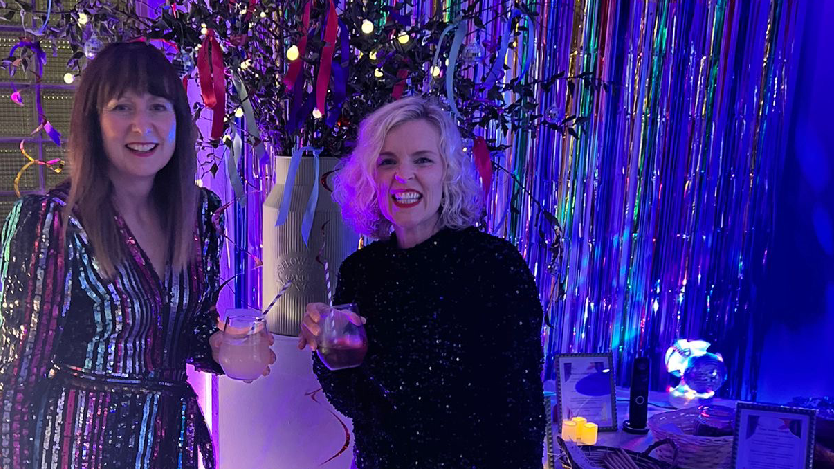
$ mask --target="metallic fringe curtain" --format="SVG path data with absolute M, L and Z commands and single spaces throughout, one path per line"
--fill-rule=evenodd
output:
M 614 351 L 618 384 L 628 384 L 632 360 L 639 355 L 651 357 L 653 388 L 664 389 L 669 379 L 662 362 L 665 351 L 678 337 L 712 341 L 711 351 L 723 354 L 730 375 L 720 395 L 755 400 L 763 338 L 761 315 L 755 308 L 756 288 L 762 277 L 774 225 L 775 197 L 784 155 L 799 49 L 801 3 L 788 0 L 691 0 L 679 1 L 545 0 L 525 4 L 539 14 L 527 37 L 536 44 L 528 77 L 544 78 L 563 72 L 553 87 L 536 89 L 539 111 L 554 122 L 574 123 L 576 135 L 544 128 L 506 136 L 496 129 L 490 132 L 512 148 L 492 159 L 503 168 L 496 176 L 489 198 L 489 231 L 516 242 L 537 276 L 546 313 L 543 340 L 547 353 L 547 378 L 552 379 L 554 353 Z M 494 40 L 501 32 L 495 15 L 508 17 L 513 5 L 503 0 L 483 1 L 483 23 L 495 25 L 482 40 Z M 415 3 L 416 22 L 440 12 L 453 18 L 458 4 L 434 0 Z M 556 216 L 561 232 L 561 254 L 554 260 L 558 238 L 537 203 Z M 509 80 L 524 62 L 525 46 L 507 57 Z

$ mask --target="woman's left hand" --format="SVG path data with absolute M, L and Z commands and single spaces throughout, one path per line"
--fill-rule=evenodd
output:
M 266 376 L 270 373 L 270 366 L 276 362 L 276 355 L 271 347 L 274 343 L 274 338 L 270 332 L 263 328 L 258 334 L 262 334 L 265 340 L 259 341 L 259 346 L 262 347 L 258 356 L 269 355 L 268 363 L 261 375 Z M 211 335 L 209 341 L 212 351 L 213 358 L 216 362 L 220 363 L 219 357 L 220 347 L 224 339 L 225 331 L 221 330 Z M 244 382 L 250 383 L 254 380 L 244 380 Z

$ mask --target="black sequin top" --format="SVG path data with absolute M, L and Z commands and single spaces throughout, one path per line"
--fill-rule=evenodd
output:
M 367 318 L 368 354 L 359 368 L 329 371 L 314 354 L 314 369 L 331 404 L 354 421 L 356 466 L 360 469 L 433 468 L 541 468 L 545 425 L 541 373 L 542 353 L 540 342 L 542 311 L 532 273 L 515 247 L 506 241 L 470 228 L 459 231 L 445 229 L 413 248 L 399 249 L 394 238 L 372 244 L 348 257 L 340 268 L 335 303 L 356 302 L 361 315 Z

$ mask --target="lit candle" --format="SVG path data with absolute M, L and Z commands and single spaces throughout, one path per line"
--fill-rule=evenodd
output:
M 579 435 L 579 439 L 580 443 L 587 445 L 594 445 L 597 443 L 598 433 L 598 425 L 591 422 L 587 422 L 581 426 L 583 427 L 577 430 Z
M 577 441 L 577 427 L 576 422 L 572 421 L 563 421 L 562 427 L 561 434 L 562 439 L 566 441 Z
M 587 419 L 583 417 L 575 417 L 571 420 L 574 421 L 577 425 L 577 427 L 581 427 L 583 425 L 587 422 Z

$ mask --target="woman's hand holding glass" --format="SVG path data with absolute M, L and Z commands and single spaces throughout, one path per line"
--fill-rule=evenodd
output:
M 312 303 L 307 305 L 301 326 L 298 347 L 302 349 L 309 345 L 311 349 L 317 352 L 321 360 L 329 369 L 334 370 L 359 366 L 362 362 L 367 351 L 367 340 L 364 328 L 365 319 L 358 315 L 354 304 L 339 305 L 331 307 L 321 303 Z
M 268 367 L 276 361 L 276 355 L 271 349 L 274 339 L 267 329 L 265 319 L 259 311 L 253 310 L 229 310 L 223 329 L 211 336 L 210 341 L 215 359 L 223 368 L 226 375 L 233 379 L 251 382 L 259 377 L 268 375 L 270 371 Z

